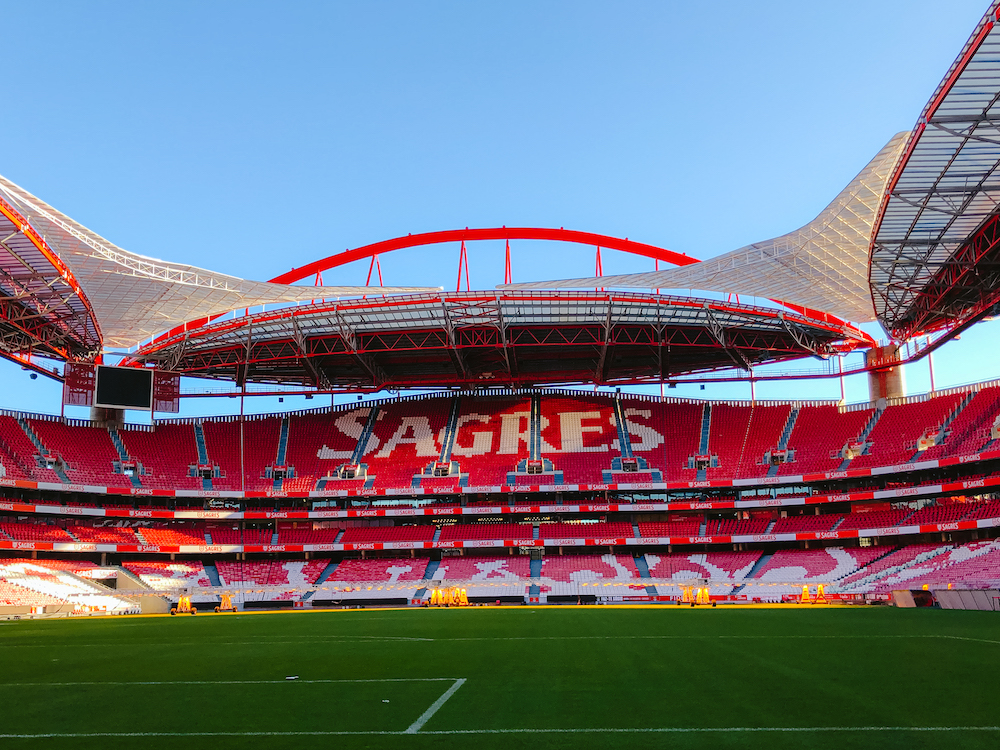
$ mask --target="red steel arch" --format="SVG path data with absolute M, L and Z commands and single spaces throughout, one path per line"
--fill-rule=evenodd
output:
M 402 249 L 453 242 L 497 240 L 528 240 L 557 241 L 618 250 L 655 259 L 680 266 L 701 262 L 684 254 L 643 243 L 583 231 L 550 228 L 500 227 L 492 228 L 463 229 L 411 234 L 348 250 L 291 270 L 272 279 L 272 283 L 291 284 L 321 272 L 365 258 Z

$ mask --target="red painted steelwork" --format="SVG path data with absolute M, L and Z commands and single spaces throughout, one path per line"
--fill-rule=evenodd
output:
M 291 284 L 311 276 L 318 272 L 344 265 L 374 255 L 402 249 L 454 242 L 500 240 L 526 240 L 557 241 L 609 248 L 660 260 L 680 266 L 693 264 L 700 261 L 687 255 L 643 243 L 581 231 L 550 228 L 503 227 L 451 230 L 414 234 L 383 241 L 333 255 L 272 278 L 271 283 Z

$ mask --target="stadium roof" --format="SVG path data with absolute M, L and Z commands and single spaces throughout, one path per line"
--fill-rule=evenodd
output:
M 733 368 L 747 369 L 762 364 L 809 356 L 823 357 L 872 343 L 870 338 L 855 328 L 773 309 L 683 297 L 617 292 L 519 292 L 510 290 L 410 295 L 299 306 L 217 322 L 152 342 L 136 351 L 129 363 L 153 364 L 193 376 L 359 390 L 453 386 L 653 382 L 678 374 Z
M 1000 292 L 1000 234 L 997 214 L 1000 203 L 1000 35 L 1000 3 L 993 3 L 924 109 L 889 184 L 876 225 L 871 251 L 870 280 L 875 309 L 883 326 L 901 339 L 944 328 L 957 328 L 989 312 Z
M 162 331 L 237 309 L 276 303 L 291 303 L 318 298 L 318 288 L 250 281 L 188 265 L 158 260 L 125 251 L 56 210 L 7 179 L 0 177 L 0 205 L 4 206 L 0 258 L 0 303 L 19 308 L 0 322 L 0 346 L 7 355 L 31 352 L 59 358 L 90 358 L 103 347 L 130 347 Z M 320 294 L 325 298 L 372 293 L 380 287 L 323 287 Z M 385 288 L 389 292 L 430 291 L 421 287 Z M 25 329 L 26 324 L 38 329 L 29 334 Z
M 884 190 L 906 142 L 906 132 L 895 136 L 816 219 L 798 230 L 776 238 L 746 246 L 699 263 L 677 268 L 644 273 L 514 284 L 509 289 L 621 287 L 684 289 L 754 295 L 815 309 L 857 322 L 875 320 L 867 278 L 868 256 L 872 228 Z

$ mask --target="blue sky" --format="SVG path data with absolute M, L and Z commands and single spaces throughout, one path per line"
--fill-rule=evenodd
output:
M 402 234 L 470 226 L 561 226 L 640 240 L 704 258 L 789 231 L 811 220 L 896 132 L 909 129 L 988 5 L 982 0 L 874 3 L 448 3 L 9 3 L 5 8 L 6 90 L 1 173 L 127 250 L 262 280 L 319 257 Z M 1000 368 L 991 343 L 997 324 L 985 322 L 935 355 L 937 387 L 995 377 Z M 514 281 L 592 273 L 594 254 L 585 248 L 513 244 Z M 453 285 L 458 248 L 398 252 L 381 260 L 386 284 Z M 0 407 L 58 413 L 60 389 L 2 362 Z M 470 246 L 472 286 L 487 289 L 503 281 L 502 242 Z M 836 380 L 758 386 L 759 398 L 839 398 Z M 677 388 L 673 396 L 748 398 L 748 385 Z M 603 257 L 605 274 L 646 270 L 653 261 L 607 252 Z M 186 402 L 185 413 L 232 411 L 230 399 Z M 325 283 L 364 283 L 368 263 L 346 268 Z M 927 390 L 927 364 L 907 367 L 909 390 Z M 848 400 L 866 398 L 864 380 L 851 379 Z M 283 409 L 319 404 L 286 397 Z M 274 401 L 259 399 L 253 410 L 278 409 Z

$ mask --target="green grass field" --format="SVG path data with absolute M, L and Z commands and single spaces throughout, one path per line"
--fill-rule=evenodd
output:
M 514 607 L 458 610 L 352 611 L 0 622 L 0 746 L 5 748 L 134 747 L 401 748 L 643 748 L 764 747 L 1000 748 L 1000 617 L 993 613 L 883 608 L 690 608 Z

